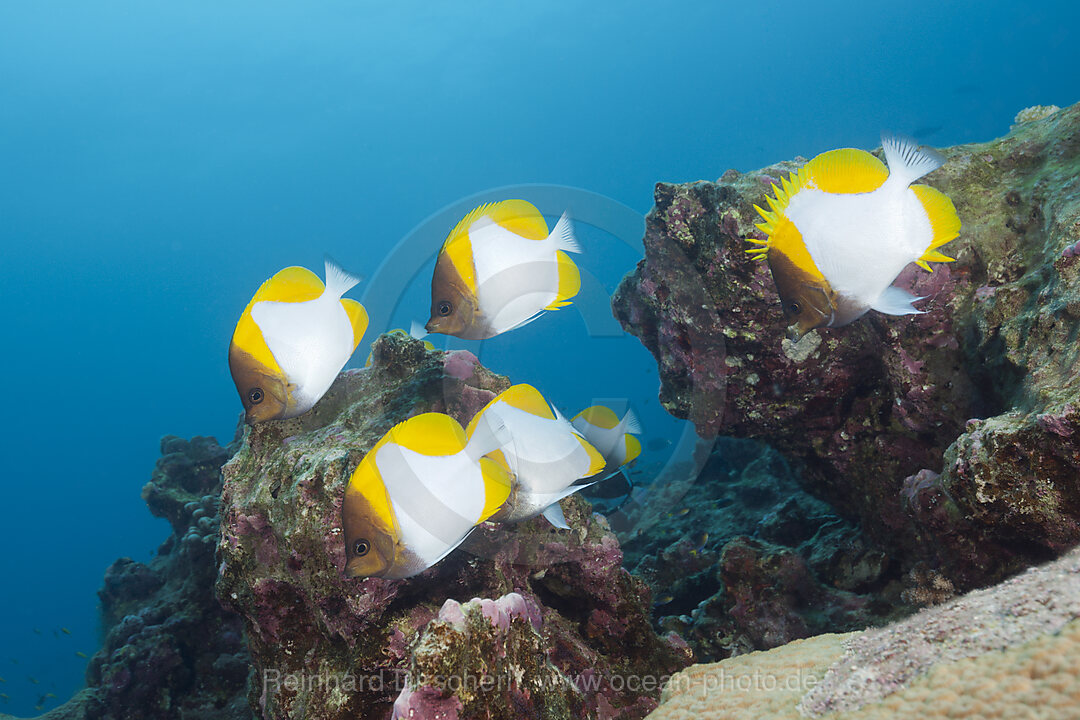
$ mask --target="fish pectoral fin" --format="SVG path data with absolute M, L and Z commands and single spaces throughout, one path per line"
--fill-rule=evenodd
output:
M 920 314 L 924 312 L 915 308 L 913 303 L 926 298 L 915 296 L 908 292 L 893 286 L 888 286 L 870 306 L 873 309 L 886 314 L 895 315 Z

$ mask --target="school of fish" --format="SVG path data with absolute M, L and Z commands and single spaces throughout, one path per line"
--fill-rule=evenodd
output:
M 464 426 L 441 413 L 421 413 L 391 427 L 355 467 L 346 484 L 341 517 L 348 577 L 409 578 L 436 564 L 460 545 L 474 528 L 486 522 L 511 523 L 542 515 L 557 528 L 568 528 L 558 501 L 620 471 L 639 456 L 641 427 L 632 410 L 619 417 L 612 409 L 597 404 L 567 419 L 532 385 L 518 383 L 495 397 Z M 795 342 L 814 329 L 847 325 L 872 309 L 891 315 L 916 314 L 918 298 L 892 284 L 907 265 L 952 261 L 939 248 L 958 236 L 961 222 L 949 197 L 917 180 L 943 164 L 941 155 L 906 138 L 886 135 L 881 139 L 887 166 L 865 150 L 841 149 L 820 154 L 778 185 L 762 210 L 761 238 L 748 238 L 751 256 L 768 262 L 788 325 L 787 338 Z M 537 208 L 525 200 L 511 199 L 477 207 L 452 228 L 439 250 L 431 283 L 430 315 L 425 327 L 414 326 L 412 336 L 439 333 L 467 339 L 486 339 L 510 332 L 570 304 L 581 288 L 580 272 L 569 254 L 582 252 L 567 213 L 551 229 Z M 229 349 L 229 366 L 249 424 L 296 417 L 310 410 L 328 390 L 365 334 L 369 317 L 359 302 L 343 296 L 361 281 L 327 258 L 323 281 L 305 267 L 284 268 L 263 283 L 240 316 Z

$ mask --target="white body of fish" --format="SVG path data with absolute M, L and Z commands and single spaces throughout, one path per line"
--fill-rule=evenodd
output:
M 293 388 L 291 394 L 295 405 L 284 417 L 294 417 L 308 411 L 324 395 L 352 354 L 354 347 L 354 333 L 351 321 L 341 301 L 342 295 L 360 281 L 327 259 L 325 290 L 319 297 L 305 302 L 286 302 L 266 301 L 255 303 L 251 309 L 251 317 L 259 328 L 268 347 Z
M 895 315 L 918 313 L 911 303 L 919 299 L 891 285 L 903 268 L 921 256 L 933 239 L 933 229 L 924 206 L 910 186 L 914 181 L 943 164 L 944 159 L 933 151 L 919 148 L 909 140 L 887 136 L 882 141 L 890 174 L 883 184 L 872 192 L 852 194 L 827 193 L 810 187 L 804 188 L 794 195 L 784 212 L 799 230 L 810 256 L 835 292 L 868 308 Z
M 559 276 L 556 251 L 577 252 L 582 251 L 574 238 L 570 218 L 564 214 L 549 235 L 544 240 L 533 240 L 522 237 L 506 229 L 486 216 L 480 217 L 468 229 L 476 276 L 478 305 L 490 328 L 497 334 L 526 324 L 540 315 L 558 296 Z

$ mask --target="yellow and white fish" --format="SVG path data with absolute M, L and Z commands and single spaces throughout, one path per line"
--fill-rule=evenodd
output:
M 567 306 L 580 289 L 580 273 L 566 252 L 580 253 L 581 249 L 574 236 L 569 217 L 565 213 L 550 233 L 544 219 L 535 206 L 523 200 L 508 200 L 481 206 L 471 212 L 451 231 L 440 252 L 432 279 L 431 314 L 425 330 L 470 339 L 485 339 L 522 326 L 548 311 Z
M 352 577 L 406 578 L 431 567 L 458 546 L 475 526 L 489 518 L 504 504 L 512 488 L 508 468 L 485 455 L 497 449 L 507 437 L 504 427 L 485 428 L 468 439 L 459 422 L 442 413 L 425 413 L 403 421 L 387 432 L 358 465 L 347 484 L 342 510 L 346 555 L 345 575 Z
M 290 267 L 280 271 L 262 284 L 239 319 L 229 349 L 229 365 L 249 423 L 294 417 L 310 410 L 329 388 L 363 336 L 368 323 L 367 313 L 359 302 L 341 296 L 360 281 L 328 258 L 325 263 L 326 285 L 307 268 Z
M 501 454 L 513 474 L 512 490 L 506 504 L 491 519 L 497 522 L 515 522 L 543 514 L 555 527 L 568 528 L 558 501 L 588 485 L 574 485 L 577 480 L 593 476 L 602 471 L 605 465 L 604 457 L 557 411 L 553 409 L 535 388 L 525 383 L 511 387 L 493 398 L 472 420 L 465 432 L 470 439 L 479 433 L 491 434 L 491 428 L 505 427 L 510 436 L 500 447 Z
M 631 410 L 628 410 L 621 420 L 609 407 L 597 405 L 585 409 L 572 419 L 572 424 L 600 453 L 606 461 L 605 473 L 611 473 L 634 460 L 641 454 L 641 444 L 634 435 L 642 432 L 639 422 Z
M 855 149 L 840 149 L 820 154 L 773 189 L 776 197 L 767 197 L 771 212 L 755 206 L 765 221 L 757 225 L 767 236 L 766 240 L 749 239 L 758 246 L 747 251 L 761 259 L 767 259 L 790 326 L 789 337 L 794 341 L 818 327 L 838 327 L 851 322 L 871 309 L 894 315 L 921 313 L 912 304 L 920 298 L 890 284 L 911 261 L 930 271 L 929 263 L 954 261 L 937 250 L 959 235 L 960 221 L 952 201 L 937 189 L 911 183 L 945 163 L 941 155 L 906 138 L 884 135 L 881 139 L 888 168 L 870 153 Z

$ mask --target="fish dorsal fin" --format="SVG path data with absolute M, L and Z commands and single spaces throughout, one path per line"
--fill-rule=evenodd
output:
M 464 450 L 466 443 L 466 436 L 461 426 L 456 420 L 445 414 L 432 412 L 417 415 L 395 426 L 391 431 L 393 442 L 415 452 L 429 456 L 447 456 L 456 454 Z
M 805 175 L 804 184 L 822 191 L 837 194 L 850 194 L 870 192 L 881 186 L 889 176 L 889 171 L 879 159 L 866 151 L 850 148 L 845 148 L 822 153 L 805 165 L 800 171 L 799 175 Z
M 766 259 L 769 252 L 778 252 L 787 257 L 789 261 L 816 281 L 824 281 L 824 276 L 807 249 L 801 233 L 795 225 L 779 210 L 768 212 L 755 205 L 755 209 L 767 220 L 755 226 L 767 234 L 768 239 L 764 241 L 749 239 L 756 246 L 746 251 L 757 259 Z M 773 199 L 767 197 L 769 204 L 775 208 L 778 204 Z
M 571 258 L 564 251 L 557 251 L 556 255 L 558 266 L 558 289 L 556 298 L 544 309 L 551 310 L 556 310 L 570 304 L 572 298 L 576 296 L 580 290 L 581 283 L 579 270 Z
M 353 330 L 353 335 L 354 339 L 353 346 L 354 350 L 364 336 L 369 321 L 367 313 L 363 305 L 354 299 L 345 298 L 340 301 L 346 312 Z
M 282 270 L 263 282 L 246 307 L 238 322 L 234 332 L 233 341 L 237 346 L 252 355 L 254 359 L 272 371 L 281 373 L 282 369 L 269 349 L 261 331 L 251 315 L 251 309 L 254 304 L 265 301 L 290 302 L 303 302 L 315 299 L 322 295 L 325 287 L 317 275 L 304 267 L 292 266 Z
M 550 233 L 545 220 L 537 208 L 532 204 L 526 201 L 518 199 L 512 199 L 488 205 L 485 214 L 493 221 L 505 229 L 524 238 L 538 241 L 546 239 Z
M 363 496 L 374 512 L 376 521 L 382 524 L 382 529 L 393 532 L 395 537 L 401 535 L 397 522 L 384 482 L 375 463 L 376 454 L 390 439 L 390 433 L 386 433 L 366 455 L 354 471 L 347 486 L 347 493 L 354 493 Z
M 755 204 L 754 208 L 765 220 L 755 226 L 767 236 L 767 240 L 747 239 L 755 246 L 745 251 L 756 259 L 766 259 L 769 252 L 776 251 L 786 256 L 788 260 L 815 280 L 823 281 L 824 277 L 807 249 L 801 233 L 786 215 L 785 211 L 796 194 L 803 189 L 811 174 L 805 168 L 782 179 L 779 187 L 775 183 L 771 186 L 775 197 L 765 196 L 771 210 L 767 211 Z
M 606 459 L 597 451 L 595 447 L 581 436 L 575 433 L 574 436 L 582 447 L 587 453 L 590 460 L 590 464 L 588 470 L 582 477 L 589 477 L 602 471 L 607 463 Z
M 294 266 L 281 270 L 262 284 L 249 305 L 264 301 L 291 302 L 303 302 L 318 298 L 326 288 L 323 282 L 314 272 L 302 267 Z
M 638 457 L 641 452 L 641 443 L 634 435 L 626 434 L 622 437 L 625 443 L 625 458 L 624 456 L 623 464 L 629 463 Z
M 931 242 L 923 254 L 917 261 L 920 266 L 930 270 L 929 262 L 951 262 L 955 259 L 936 251 L 938 248 L 959 236 L 961 223 L 954 205 L 949 197 L 932 187 L 924 185 L 912 185 L 911 189 L 919 200 L 927 214 L 933 231 Z
M 469 212 L 449 233 L 446 244 L 459 237 L 468 235 L 469 228 L 480 219 L 486 217 L 510 232 L 530 240 L 545 240 L 549 233 L 546 222 L 536 207 L 525 200 L 508 200 L 500 202 L 481 205 Z
M 582 418 L 591 425 L 604 429 L 612 429 L 620 422 L 614 411 L 607 407 L 602 405 L 596 405 L 585 409 L 578 414 L 574 419 Z
M 502 401 L 511 406 L 539 417 L 555 420 L 556 416 L 547 402 L 536 388 L 527 384 L 519 384 L 511 387 L 499 395 L 497 399 Z
M 512 476 L 504 465 L 489 457 L 484 457 L 479 460 L 483 478 L 485 491 L 485 498 L 484 507 L 478 522 L 483 521 L 495 514 L 506 502 L 510 495 L 512 484 Z

